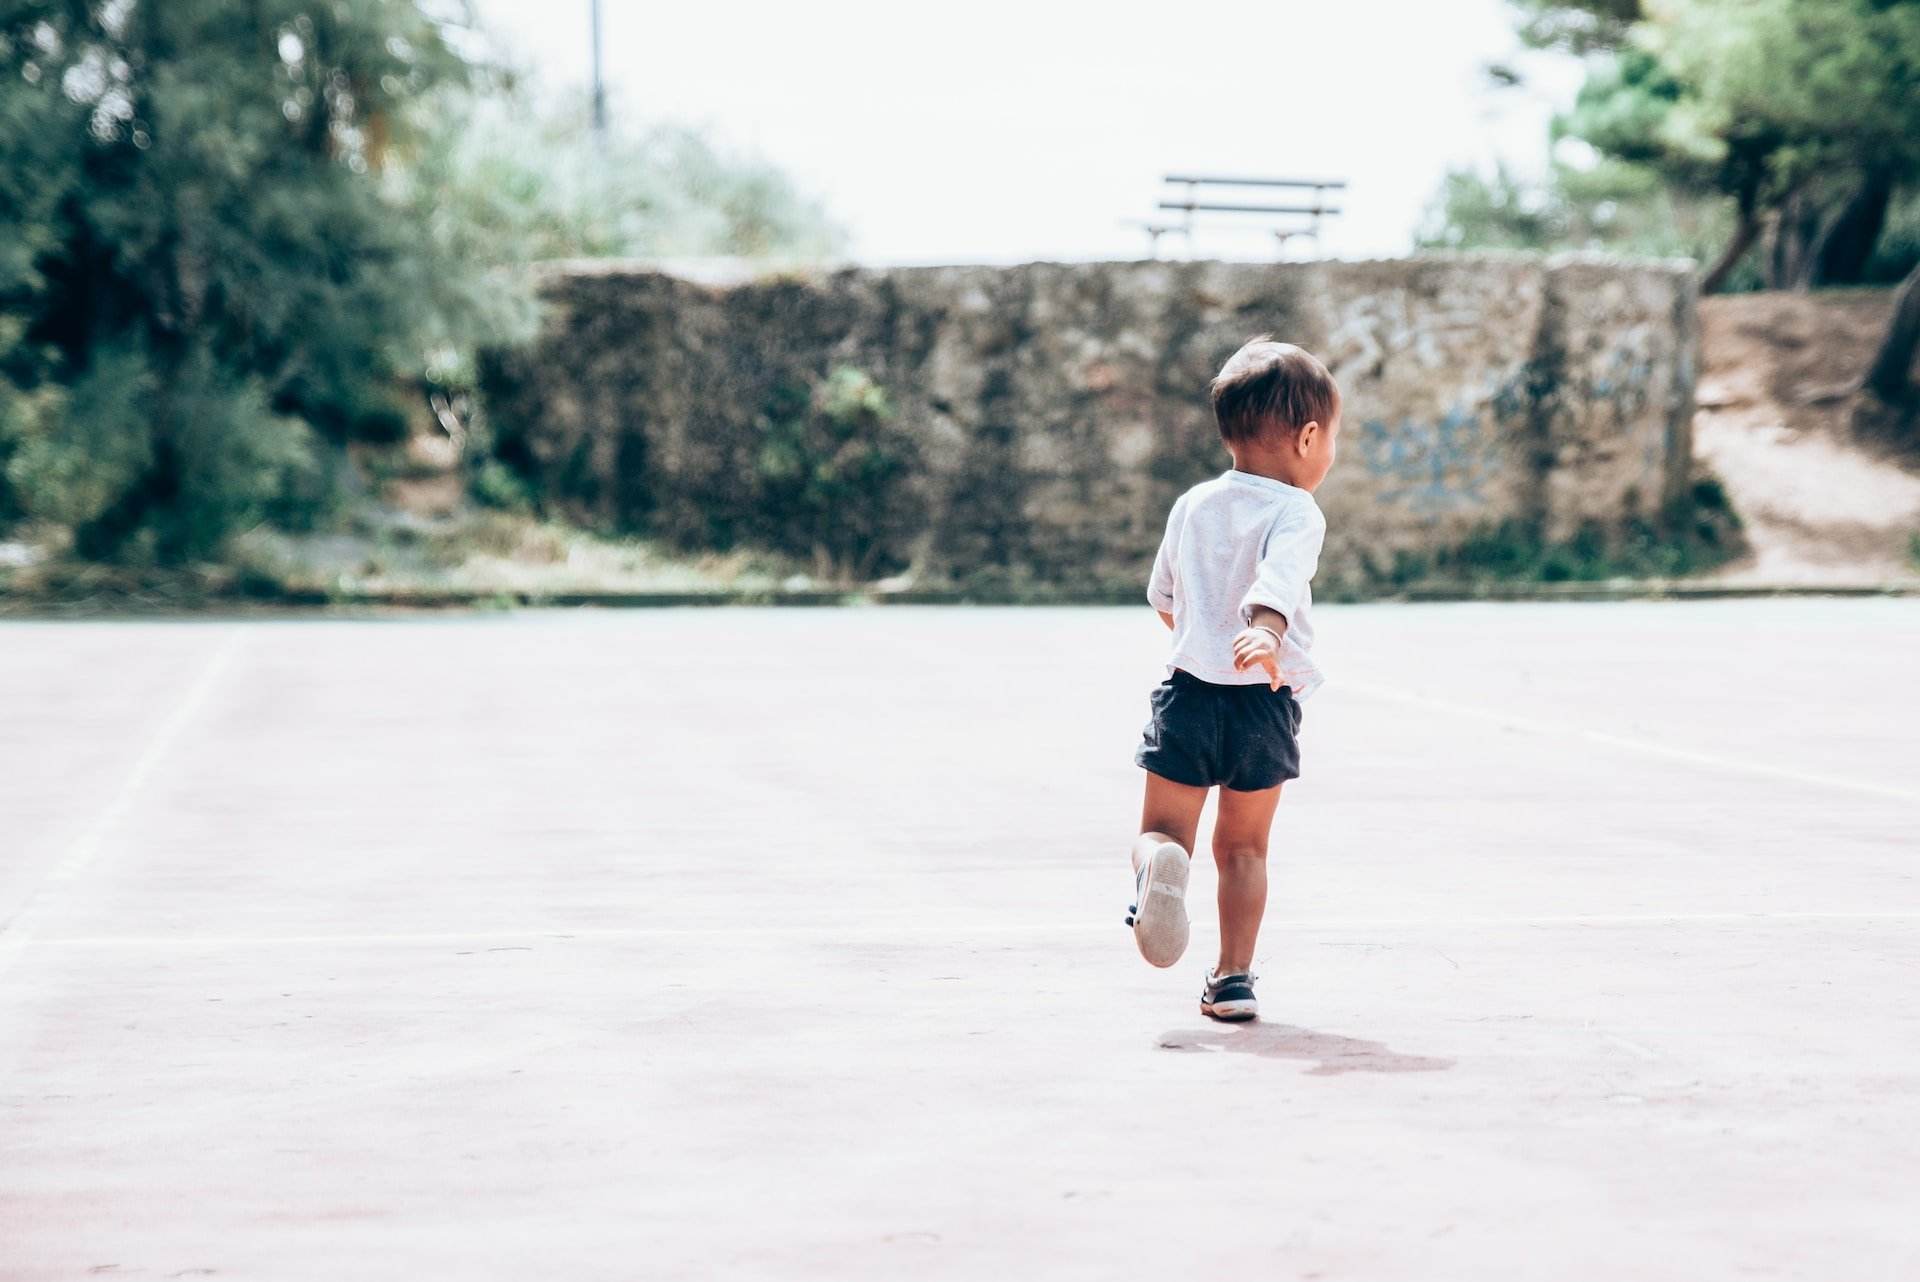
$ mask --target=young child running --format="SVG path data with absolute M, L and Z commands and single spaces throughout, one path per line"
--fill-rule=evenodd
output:
M 1168 677 L 1151 693 L 1151 715 L 1135 759 L 1147 772 L 1141 832 L 1132 849 L 1137 894 L 1126 919 L 1143 956 L 1155 966 L 1170 967 L 1185 953 L 1189 931 L 1184 897 L 1199 818 L 1210 788 L 1220 788 L 1212 849 L 1218 873 L 1219 957 L 1204 981 L 1200 1010 L 1218 1020 L 1248 1020 L 1258 1016 L 1251 965 L 1267 896 L 1266 858 L 1270 826 L 1284 781 L 1299 776 L 1300 705 L 1322 681 L 1311 659 L 1310 586 L 1324 538 L 1325 521 L 1312 496 L 1333 465 L 1341 408 L 1339 389 L 1323 363 L 1303 349 L 1262 336 L 1249 342 L 1230 358 L 1209 387 L 1213 413 L 1234 467 L 1186 492 L 1172 507 L 1146 596 L 1173 634 Z

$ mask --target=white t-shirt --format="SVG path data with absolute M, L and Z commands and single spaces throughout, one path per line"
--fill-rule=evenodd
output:
M 1249 624 L 1252 607 L 1266 605 L 1287 619 L 1279 655 L 1281 679 L 1301 701 L 1323 682 L 1309 655 L 1312 642 L 1310 580 L 1316 569 L 1325 533 L 1325 520 L 1309 492 L 1278 480 L 1234 469 L 1190 489 L 1173 506 L 1147 591 L 1150 604 L 1174 616 L 1173 645 L 1167 665 L 1214 684 L 1255 684 L 1269 681 L 1264 669 L 1234 670 L 1232 639 Z

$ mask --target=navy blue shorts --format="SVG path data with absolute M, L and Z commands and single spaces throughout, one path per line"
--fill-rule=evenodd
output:
M 1199 787 L 1223 786 L 1238 791 L 1263 791 L 1299 776 L 1298 734 L 1302 713 L 1288 686 L 1274 692 L 1266 683 L 1218 686 L 1178 669 L 1154 689 L 1150 697 L 1151 714 L 1135 757 L 1136 764 L 1174 782 Z

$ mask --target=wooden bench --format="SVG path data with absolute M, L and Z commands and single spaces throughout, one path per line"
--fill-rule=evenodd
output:
M 1290 239 L 1305 236 L 1318 243 L 1324 218 L 1342 213 L 1339 206 L 1329 202 L 1332 194 L 1345 191 L 1346 180 L 1236 177 L 1211 175 L 1169 174 L 1162 180 L 1167 186 L 1184 188 L 1184 192 L 1171 193 L 1182 198 L 1162 198 L 1156 208 L 1183 214 L 1178 223 L 1148 221 L 1138 224 L 1148 233 L 1150 253 L 1157 258 L 1161 236 L 1176 232 L 1184 236 L 1191 253 L 1196 214 L 1259 215 L 1289 219 L 1306 218 L 1306 224 L 1290 223 L 1269 228 L 1283 253 Z M 1252 196 L 1234 197 L 1237 189 L 1283 190 L 1308 192 L 1304 203 L 1250 203 Z

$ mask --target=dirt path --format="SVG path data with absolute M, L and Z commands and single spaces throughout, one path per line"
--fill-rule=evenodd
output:
M 1920 578 L 1913 542 L 1920 533 L 1920 470 L 1866 449 L 1849 437 L 1844 422 L 1846 399 L 1839 390 L 1860 374 L 1885 321 L 1890 295 L 1877 289 L 1805 295 L 1765 294 L 1708 299 L 1701 304 L 1703 367 L 1694 427 L 1696 453 L 1721 477 L 1744 524 L 1753 553 L 1719 574 L 1730 581 L 1863 583 Z

